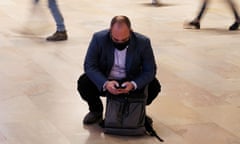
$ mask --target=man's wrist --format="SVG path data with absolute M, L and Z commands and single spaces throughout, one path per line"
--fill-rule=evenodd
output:
M 106 82 L 103 84 L 103 91 L 106 91 L 107 90 L 106 87 L 108 81 L 104 81 Z
M 133 86 L 133 90 L 136 90 L 137 89 L 137 85 L 136 82 L 132 81 L 130 82 L 132 83 L 134 87 Z

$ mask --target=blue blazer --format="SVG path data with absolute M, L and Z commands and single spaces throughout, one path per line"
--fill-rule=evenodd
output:
M 149 38 L 146 37 L 140 34 L 135 32 L 131 32 L 130 41 L 127 51 L 126 58 L 126 75 L 128 80 L 133 81 L 137 84 L 137 89 L 141 89 L 147 85 L 147 84 L 153 80 L 156 74 L 156 65 L 154 56 L 153 52 Z M 105 82 L 108 80 L 108 76 L 112 68 L 114 61 L 114 52 L 115 48 L 113 46 L 109 30 L 104 30 L 99 32 L 94 33 L 94 34 L 88 48 L 84 63 L 84 68 L 85 72 L 90 79 L 97 87 L 101 91 Z

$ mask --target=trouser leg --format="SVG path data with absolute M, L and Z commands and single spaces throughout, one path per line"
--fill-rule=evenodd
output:
M 57 31 L 65 31 L 65 27 L 64 20 L 60 11 L 58 7 L 57 2 L 56 0 L 48 0 L 48 6 L 55 21 L 57 27 Z
M 104 94 L 103 93 L 99 91 L 93 82 L 88 78 L 86 74 L 84 74 L 79 78 L 78 83 L 78 91 L 80 94 L 83 100 L 84 100 L 88 103 L 89 109 L 92 112 L 102 112 L 103 110 L 103 106 L 100 96 Z
M 150 105 L 152 102 L 158 95 L 161 90 L 161 86 L 159 81 L 155 78 L 154 79 L 154 80 L 149 83 L 148 88 L 148 94 L 147 101 L 147 105 Z
M 197 17 L 196 18 L 197 21 L 200 21 L 205 11 L 208 4 L 209 0 L 204 0 L 201 8 L 199 12 Z
M 236 21 L 239 21 L 240 18 L 239 17 L 235 3 L 231 0 L 227 0 L 227 1 L 230 6 L 232 11 L 233 11 L 235 18 Z

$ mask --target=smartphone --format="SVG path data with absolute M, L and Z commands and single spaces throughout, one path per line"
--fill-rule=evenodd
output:
M 115 88 L 118 89 L 125 89 L 126 87 L 126 85 L 118 85 L 120 86 L 115 85 Z

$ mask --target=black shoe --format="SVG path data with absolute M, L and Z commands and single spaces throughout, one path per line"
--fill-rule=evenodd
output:
M 86 124 L 92 124 L 102 120 L 102 112 L 89 112 L 84 118 L 83 123 Z
M 54 34 L 46 38 L 47 41 L 62 41 L 67 40 L 68 36 L 67 38 L 67 34 L 66 31 L 56 31 Z
M 236 22 L 229 27 L 229 30 L 232 31 L 237 30 L 239 27 L 240 23 L 236 21 Z
M 195 21 L 190 21 L 192 22 L 189 22 L 185 24 L 184 23 L 184 28 L 187 29 L 200 29 L 200 23 Z

